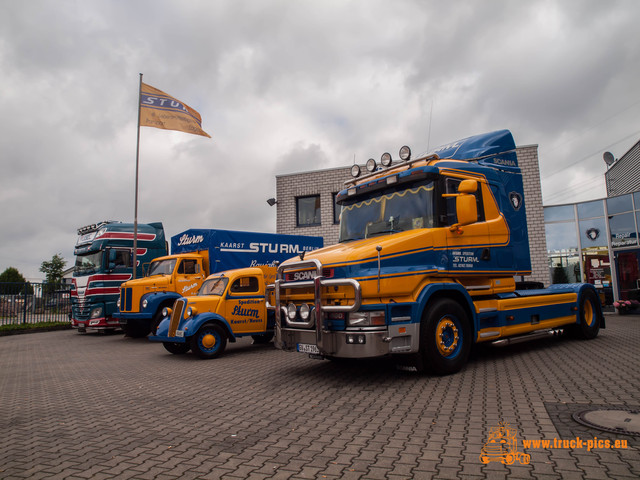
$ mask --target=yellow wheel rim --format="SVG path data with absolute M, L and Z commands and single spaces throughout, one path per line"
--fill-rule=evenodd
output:
M 592 326 L 595 320 L 594 309 L 592 304 L 591 301 L 587 300 L 584 304 L 584 320 L 587 326 Z
M 439 353 L 446 357 L 450 355 L 455 351 L 459 341 L 459 331 L 455 324 L 449 318 L 442 318 L 439 322 L 436 328 L 436 343 Z
M 205 334 L 201 340 L 203 347 L 207 349 L 211 349 L 216 343 L 216 339 L 214 335 L 210 334 Z

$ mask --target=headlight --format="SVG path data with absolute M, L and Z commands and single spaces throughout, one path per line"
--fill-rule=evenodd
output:
M 189 317 L 189 318 L 194 316 L 197 315 L 197 308 L 195 307 L 188 307 L 187 312 L 187 317 Z
M 408 161 L 411 157 L 411 151 L 409 147 L 405 145 L 406 146 L 401 147 L 399 154 L 400 158 L 404 161 Z
M 172 308 L 168 307 L 164 307 L 166 308 L 163 308 L 162 313 L 163 317 L 170 317 L 172 313 Z
M 376 326 L 385 326 L 385 315 L 384 311 L 360 311 L 349 314 L 347 325 L 351 327 Z
M 142 302 L 142 308 L 145 309 L 147 308 L 148 304 L 148 300 L 146 299 L 145 298 Z
M 287 316 L 290 321 L 294 321 L 296 317 L 297 311 L 296 305 L 292 303 L 289 303 L 287 309 Z
M 392 159 L 391 155 L 387 152 L 385 152 L 381 157 L 381 164 L 385 167 L 389 167 L 392 163 Z
M 300 312 L 299 312 L 301 320 L 306 321 L 308 320 L 310 313 L 311 309 L 309 305 L 307 304 L 302 304 L 300 308 Z
M 119 297 L 116 303 L 117 308 L 120 309 L 121 301 L 120 303 L 120 299 Z
M 94 308 L 91 312 L 90 318 L 93 319 L 100 317 L 102 317 L 103 311 L 102 307 L 97 307 L 99 308 Z
M 366 167 L 367 171 L 372 172 L 374 172 L 375 171 L 377 166 L 375 160 L 372 158 L 370 158 L 366 163 Z

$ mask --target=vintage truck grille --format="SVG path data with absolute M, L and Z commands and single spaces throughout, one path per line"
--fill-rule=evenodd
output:
M 177 299 L 174 304 L 169 327 L 168 334 L 169 337 L 176 337 L 176 332 L 179 326 L 180 321 L 183 315 L 184 310 L 186 303 L 186 301 L 182 299 Z
M 120 299 L 120 311 L 131 311 L 132 307 L 132 288 L 121 288 Z

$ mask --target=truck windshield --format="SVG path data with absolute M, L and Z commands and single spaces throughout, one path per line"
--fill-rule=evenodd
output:
M 219 296 L 223 295 L 226 289 L 228 282 L 228 277 L 216 277 L 207 280 L 203 283 L 198 292 L 198 296 L 207 295 L 215 295 Z
M 166 260 L 153 261 L 150 266 L 147 276 L 160 275 L 170 275 L 172 274 L 176 264 L 177 259 L 164 259 Z
M 409 230 L 434 227 L 435 223 L 434 202 L 434 180 L 428 180 L 416 185 L 396 187 L 374 192 L 365 198 L 360 197 L 345 201 L 342 208 L 340 223 L 340 242 L 365 238 L 385 234 L 389 234 Z
M 85 255 L 77 256 L 74 270 L 74 274 L 79 275 L 85 275 L 93 273 L 98 270 L 99 270 L 102 264 L 102 258 L 103 254 L 102 250 L 97 252 L 92 253 Z

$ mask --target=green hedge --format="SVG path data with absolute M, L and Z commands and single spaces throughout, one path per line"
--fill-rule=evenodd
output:
M 48 331 L 71 329 L 71 324 L 68 322 L 41 322 L 39 323 L 14 324 L 0 325 L 0 336 Z

